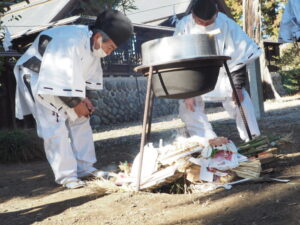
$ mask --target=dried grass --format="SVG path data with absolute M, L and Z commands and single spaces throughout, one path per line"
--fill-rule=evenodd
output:
M 131 188 L 127 186 L 119 186 L 115 185 L 114 181 L 102 179 L 100 180 L 95 180 L 87 182 L 89 189 L 90 187 L 93 191 L 99 195 L 105 195 L 115 193 L 133 192 L 134 190 Z

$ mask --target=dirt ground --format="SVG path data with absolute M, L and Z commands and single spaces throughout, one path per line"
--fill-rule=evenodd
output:
M 47 162 L 42 161 L 23 164 L 0 164 L 0 225 L 38 224 L 49 225 L 90 224 L 125 225 L 129 224 L 146 225 L 177 225 L 181 224 L 190 225 L 293 225 L 300 224 L 300 110 L 300 96 L 295 96 L 276 101 L 269 101 L 265 103 L 266 114 L 259 122 L 263 134 L 287 134 L 292 133 L 294 144 L 286 146 L 280 150 L 281 157 L 276 161 L 266 165 L 265 168 L 275 168 L 269 175 L 273 177 L 291 177 L 290 183 L 249 183 L 237 185 L 230 190 L 219 189 L 205 194 L 186 194 L 148 193 L 144 192 L 136 193 L 118 193 L 102 196 L 98 194 L 90 187 L 74 190 L 67 190 L 55 184 L 52 172 Z M 127 124 L 126 126 L 107 129 L 94 136 L 97 143 L 98 168 L 113 170 L 117 167 L 118 163 L 126 160 L 130 162 L 139 150 L 140 133 L 141 127 L 136 124 Z M 154 122 L 151 139 L 155 144 L 161 138 L 170 142 L 176 135 L 176 130 L 184 125 L 176 118 L 164 118 Z M 216 113 L 210 113 L 209 118 L 212 122 L 215 129 L 219 135 L 228 136 L 238 144 L 239 142 L 234 122 L 221 110 Z

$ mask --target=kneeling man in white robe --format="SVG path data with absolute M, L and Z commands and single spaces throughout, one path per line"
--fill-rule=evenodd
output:
M 86 90 L 101 90 L 103 85 L 103 74 L 100 59 L 110 54 L 121 44 L 127 41 L 132 34 L 133 28 L 129 19 L 117 10 L 103 10 L 98 16 L 94 26 L 76 25 L 71 25 L 52 28 L 40 33 L 31 46 L 17 62 L 14 71 L 17 83 L 16 98 L 16 117 L 21 120 L 25 115 L 32 114 L 36 121 L 38 135 L 44 140 L 44 146 L 47 159 L 51 166 L 57 183 L 69 188 L 76 188 L 84 186 L 84 182 L 79 178 L 87 176 L 101 177 L 108 174 L 93 167 L 96 160 L 92 131 L 89 121 L 89 115 L 94 112 L 94 107 L 86 96 Z
M 195 0 L 192 6 L 192 13 L 184 17 L 178 22 L 174 35 L 197 34 L 203 34 L 218 30 L 221 31 L 216 37 L 220 55 L 230 56 L 231 60 L 227 61 L 228 66 L 233 78 L 233 81 L 243 108 L 249 127 L 250 132 L 252 136 L 258 136 L 260 133 L 256 119 L 253 105 L 249 96 L 244 87 L 246 82 L 247 74 L 246 69 L 246 65 L 260 56 L 262 51 L 242 30 L 239 25 L 218 10 L 214 2 L 210 0 Z M 182 120 L 185 124 L 188 131 L 191 136 L 195 135 L 211 139 L 217 137 L 210 124 L 207 117 L 204 112 L 205 105 L 204 101 L 222 102 L 223 106 L 232 118 L 236 120 L 237 129 L 242 140 L 248 140 L 248 135 L 237 105 L 234 100 L 232 93 L 232 89 L 225 69 L 222 67 L 214 90 L 204 95 L 191 98 L 180 101 L 179 108 L 179 114 Z

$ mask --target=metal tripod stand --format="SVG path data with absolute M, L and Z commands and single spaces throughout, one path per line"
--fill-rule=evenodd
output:
M 154 97 L 155 97 L 152 88 L 152 77 L 154 73 L 160 73 L 160 66 L 150 65 L 152 66 L 140 66 L 135 68 L 135 72 L 143 72 L 147 77 L 147 88 L 145 100 L 145 106 L 144 108 L 143 123 L 141 140 L 140 149 L 140 155 L 138 172 L 137 181 L 136 187 L 138 192 L 140 190 L 141 176 L 143 161 L 144 147 L 148 140 L 149 140 L 149 136 L 151 132 L 152 112 Z M 252 140 L 252 137 L 247 120 L 236 90 L 234 86 L 233 80 L 227 64 L 226 58 L 223 63 L 231 85 L 235 99 L 237 104 L 243 121 L 246 129 L 249 140 Z

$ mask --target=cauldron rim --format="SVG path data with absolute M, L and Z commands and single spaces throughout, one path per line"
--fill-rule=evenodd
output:
M 176 64 L 193 63 L 191 62 L 198 63 L 199 63 L 198 66 L 201 67 L 201 63 L 205 64 L 206 63 L 212 63 L 210 64 L 217 63 L 215 64 L 226 61 L 231 59 L 231 57 L 227 56 L 221 56 L 217 55 L 219 56 L 201 56 L 189 58 L 181 59 L 177 59 L 170 61 L 160 63 L 156 64 L 148 65 L 143 65 L 135 67 L 134 70 L 136 72 L 141 72 L 143 73 L 148 72 L 147 69 L 152 66 L 153 68 L 154 66 L 156 70 L 158 70 L 162 67 L 166 68 L 167 67 L 173 68 Z

